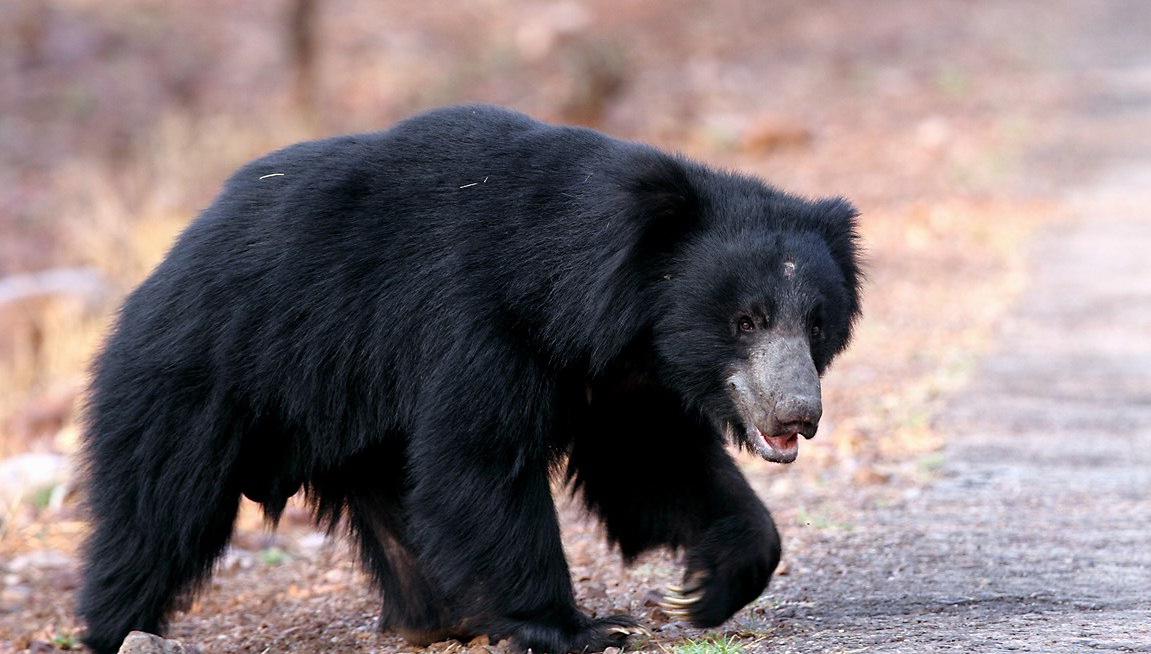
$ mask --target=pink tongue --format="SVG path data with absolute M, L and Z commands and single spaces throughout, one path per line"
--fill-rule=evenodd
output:
M 781 452 L 785 452 L 794 449 L 797 445 L 798 435 L 793 433 L 791 434 L 785 434 L 769 436 L 765 436 L 765 440 L 770 447 Z

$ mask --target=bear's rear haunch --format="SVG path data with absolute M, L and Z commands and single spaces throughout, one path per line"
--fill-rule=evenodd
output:
M 773 462 L 794 461 L 800 436 L 812 438 L 821 416 L 819 376 L 846 344 L 860 307 L 854 209 L 843 199 L 806 201 L 756 181 L 584 129 L 549 126 L 497 108 L 469 106 L 426 112 L 385 131 L 297 144 L 239 169 L 213 204 L 189 226 L 157 269 L 127 300 L 94 370 L 85 442 L 92 525 L 78 610 L 89 627 L 84 641 L 99 654 L 115 651 L 129 630 L 163 632 L 168 614 L 203 583 L 229 540 L 241 495 L 252 498 L 274 523 L 292 495 L 303 489 L 322 526 L 348 525 L 382 598 L 381 625 L 417 641 L 489 635 L 541 653 L 598 651 L 642 630 L 627 616 L 586 617 L 576 606 L 550 489 L 551 473 L 566 461 L 567 477 L 627 560 L 658 546 L 682 552 L 687 569 L 665 608 L 701 627 L 717 626 L 763 592 L 780 558 L 780 539 L 771 518 L 724 448 L 728 440 Z

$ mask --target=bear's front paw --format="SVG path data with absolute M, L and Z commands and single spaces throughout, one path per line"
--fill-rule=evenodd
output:
M 750 524 L 736 517 L 718 522 L 708 529 L 703 539 L 689 550 L 684 582 L 679 586 L 670 586 L 661 604 L 662 610 L 672 618 L 689 620 L 695 627 L 706 628 L 718 626 L 762 593 L 780 559 L 780 548 L 777 532 L 769 521 L 759 524 Z
M 663 598 L 658 604 L 666 615 L 675 619 L 686 620 L 692 620 L 691 607 L 699 602 L 704 598 L 705 590 L 705 580 L 702 575 L 698 575 L 693 579 L 687 579 L 680 585 L 668 585 Z
M 615 615 L 597 619 L 586 619 L 581 626 L 573 630 L 535 623 L 522 624 L 513 637 L 515 644 L 523 651 L 531 650 L 535 654 L 546 654 L 587 653 L 600 652 L 609 647 L 622 647 L 630 636 L 651 635 L 633 618 L 626 615 Z
M 688 572 L 682 585 L 669 585 L 659 606 L 666 615 L 677 620 L 686 620 L 699 629 L 717 627 L 758 596 L 766 586 L 767 577 L 756 568 L 745 578 L 726 574 L 710 575 Z

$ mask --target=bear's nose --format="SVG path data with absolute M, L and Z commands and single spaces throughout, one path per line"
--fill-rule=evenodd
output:
M 802 434 L 806 439 L 814 436 L 822 414 L 822 406 L 820 396 L 808 394 L 795 394 L 782 397 L 777 401 L 775 408 L 775 422 L 780 425 L 780 429 Z

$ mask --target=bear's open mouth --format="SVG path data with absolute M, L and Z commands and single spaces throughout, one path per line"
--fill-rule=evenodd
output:
M 776 427 L 769 435 L 754 425 L 749 425 L 746 431 L 749 444 L 765 460 L 780 463 L 790 463 L 796 460 L 798 454 L 799 436 L 810 439 L 815 435 L 815 427 L 807 423 L 790 423 Z

